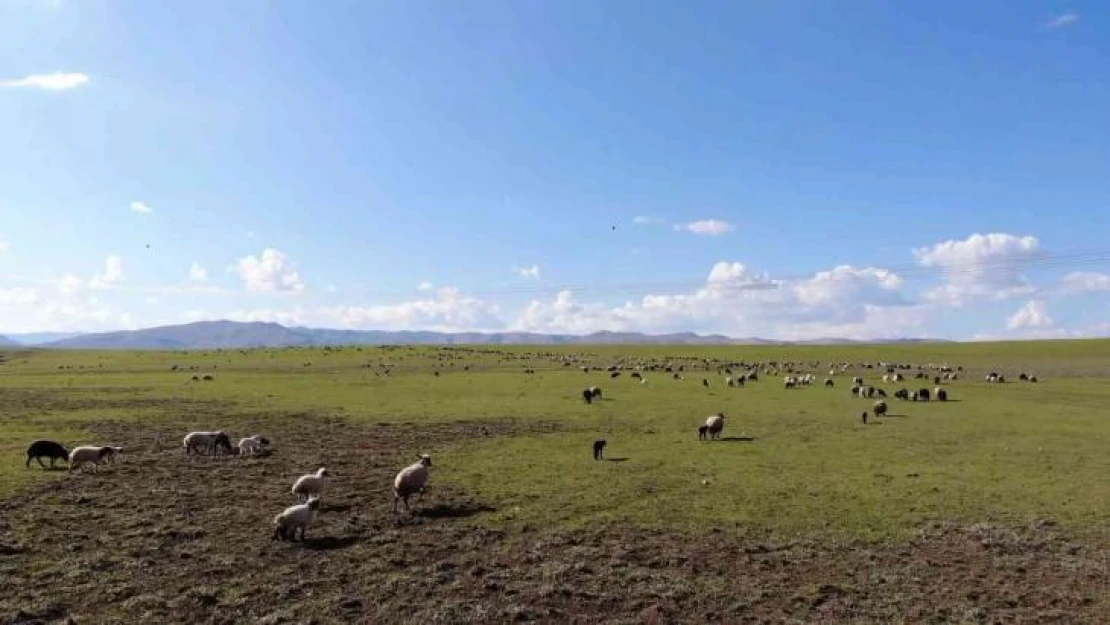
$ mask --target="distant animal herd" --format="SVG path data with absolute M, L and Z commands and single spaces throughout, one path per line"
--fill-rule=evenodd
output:
M 904 382 L 908 371 L 914 371 L 914 379 L 932 381 L 934 388 L 900 388 L 892 392 L 894 400 L 923 402 L 948 400 L 948 390 L 941 385 L 959 380 L 964 368 L 930 364 L 916 366 L 883 362 L 875 363 L 845 363 L 828 364 L 828 375 L 822 383 L 825 388 L 835 388 L 834 376 L 859 368 L 883 370 L 882 383 L 893 384 Z M 784 390 L 795 390 L 811 386 L 818 380 L 815 374 L 803 370 L 824 368 L 820 362 L 725 362 L 696 359 L 689 368 L 707 370 L 715 367 L 728 388 L 744 387 L 745 383 L 758 381 L 761 375 L 783 375 Z M 300 476 L 290 488 L 299 503 L 289 506 L 273 518 L 273 538 L 283 540 L 305 539 L 305 532 L 315 519 L 330 475 L 324 466 L 313 472 Z M 100 465 L 113 462 L 124 449 L 117 446 L 83 445 L 68 449 L 59 442 L 39 439 L 32 442 L 27 450 L 26 468 L 35 460 L 45 470 L 44 458 L 52 469 L 57 461 L 67 462 L 69 471 L 97 472 Z M 191 431 L 182 440 L 186 457 L 197 455 L 228 455 L 265 457 L 270 454 L 271 439 L 258 434 L 242 437 L 235 446 L 226 431 Z M 421 500 L 426 490 L 432 461 L 428 454 L 419 454 L 417 461 L 403 468 L 395 475 L 390 512 L 396 514 L 399 501 L 411 515 L 410 498 L 415 494 Z M 862 376 L 852 376 L 850 392 L 853 397 L 875 400 L 870 411 L 861 412 L 860 419 L 866 425 L 870 416 L 878 418 L 888 414 L 887 394 L 884 389 L 866 384 Z M 669 374 L 672 380 L 682 380 L 688 365 L 652 363 L 631 364 L 630 377 L 646 385 L 645 373 L 658 372 Z M 697 429 L 698 440 L 720 440 L 726 419 L 725 413 L 719 412 L 708 417 Z M 602 390 L 595 385 L 582 389 L 581 396 L 586 405 L 603 399 Z M 609 441 L 597 438 L 592 445 L 593 460 L 602 460 Z M 610 379 L 619 377 L 626 369 L 626 364 L 608 366 Z M 984 376 L 987 383 L 1006 383 L 1003 375 L 993 371 Z M 1017 378 L 1022 382 L 1037 383 L 1038 376 L 1022 372 Z M 581 366 L 582 372 L 601 371 L 600 367 Z M 701 386 L 711 387 L 709 378 L 702 377 Z M 535 374 L 535 368 L 526 367 L 525 374 Z M 214 378 L 206 375 L 202 379 L 209 382 Z

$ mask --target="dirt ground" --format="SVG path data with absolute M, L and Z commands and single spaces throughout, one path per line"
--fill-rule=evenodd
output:
M 264 458 L 185 458 L 179 440 L 195 423 L 105 423 L 93 427 L 103 440 L 127 448 L 120 460 L 95 474 L 75 474 L 0 503 L 0 623 L 337 623 L 576 622 L 580 623 L 833 622 L 1110 623 L 1110 547 L 1073 541 L 1049 521 L 1020 528 L 931 526 L 907 544 L 886 547 L 808 542 L 788 544 L 745 543 L 715 532 L 694 536 L 603 527 L 579 534 L 538 528 L 509 533 L 470 523 L 491 506 L 456 490 L 432 484 L 418 515 L 398 523 L 389 515 L 390 483 L 397 469 L 444 440 L 504 434 L 518 426 L 505 422 L 413 427 L 357 424 L 307 415 L 222 417 L 216 421 L 232 433 L 262 432 L 274 440 L 275 454 Z M 289 489 L 296 476 L 325 465 L 336 476 L 305 544 L 271 541 L 271 518 L 295 500 Z

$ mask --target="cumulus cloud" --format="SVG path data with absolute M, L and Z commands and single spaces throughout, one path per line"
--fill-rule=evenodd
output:
M 417 290 L 422 291 L 427 291 L 431 290 L 434 286 L 431 282 L 427 281 L 423 281 L 417 286 Z
M 539 265 L 532 265 L 534 266 L 523 268 L 513 267 L 512 271 L 517 274 L 526 279 L 539 280 L 541 276 L 541 271 Z
M 305 311 L 299 308 L 289 310 L 260 309 L 231 312 L 222 317 L 227 320 L 242 322 L 259 322 L 276 323 L 287 326 L 306 326 L 307 317 Z
M 912 250 L 920 266 L 938 268 L 943 271 L 945 283 L 925 293 L 928 299 L 957 306 L 963 305 L 976 298 L 1004 299 L 1028 293 L 1032 290 L 1022 273 L 1022 268 L 1039 254 L 1039 241 L 1033 236 L 1019 237 L 1011 234 L 1001 233 L 980 234 L 976 233 L 964 240 L 951 240 Z
M 243 281 L 246 289 L 253 292 L 300 292 L 304 290 L 304 282 L 299 273 L 291 264 L 284 253 L 273 248 L 265 248 L 259 256 L 248 256 L 239 260 L 236 267 L 238 274 Z
M 8 289 L 0 289 L 0 305 L 6 306 L 15 305 L 26 305 L 35 304 L 39 299 L 38 293 L 35 289 L 20 287 Z
M 10 247 L 8 243 L 4 241 L 0 241 L 0 253 L 4 253 L 9 251 Z
M 1068 294 L 1095 292 L 1103 292 L 1110 291 L 1110 274 L 1091 272 L 1073 272 L 1063 277 L 1060 284 L 1062 292 Z
M 1046 23 L 1045 27 L 1049 29 L 1053 29 L 1072 25 L 1079 21 L 1080 17 L 1079 14 L 1073 13 L 1064 13 L 1054 18 Z
M 1043 301 L 1037 300 L 1029 300 L 1016 312 L 1007 319 L 1007 328 L 1011 330 L 1045 328 L 1055 324 L 1047 312 Z
M 641 215 L 633 218 L 633 223 L 639 225 L 651 225 L 660 224 L 664 223 L 664 220 L 660 218 L 651 216 Z
M 117 255 L 109 255 L 105 260 L 104 271 L 94 277 L 90 282 L 89 286 L 94 289 L 106 288 L 117 285 L 122 279 L 123 274 L 122 267 L 122 259 Z
M 724 221 L 713 219 L 709 219 L 680 224 L 676 224 L 673 228 L 677 231 L 685 231 L 704 236 L 717 236 L 729 232 L 732 228 L 731 224 Z
M 143 214 L 149 214 L 153 213 L 153 209 L 149 206 L 143 202 L 139 201 L 134 201 L 130 203 L 129 207 L 132 212 Z
M 711 269 L 704 284 L 690 293 L 651 294 L 619 306 L 579 302 L 572 291 L 562 291 L 551 301 L 534 300 L 525 307 L 513 325 L 515 330 L 581 334 L 599 331 L 638 331 L 655 333 L 685 331 L 721 333 L 737 337 L 754 336 L 789 338 L 820 336 L 858 336 L 881 331 L 890 336 L 899 335 L 898 328 L 920 328 L 925 319 L 923 308 L 912 306 L 901 294 L 902 278 L 886 269 L 842 266 L 800 280 L 784 281 L 754 272 L 739 262 L 718 262 Z
M 437 290 L 433 297 L 394 304 L 385 304 L 369 306 L 343 306 L 322 308 L 318 314 L 323 322 L 345 328 L 358 329 L 427 329 L 441 331 L 465 331 L 498 329 L 504 327 L 497 306 L 475 297 L 464 294 L 454 287 L 444 287 Z
M 71 295 L 80 291 L 84 285 L 83 280 L 74 274 L 68 273 L 60 278 L 57 283 L 57 289 L 60 294 L 65 295 Z
M 188 275 L 190 281 L 197 282 L 206 282 L 208 278 L 206 269 L 196 262 L 193 262 L 190 267 Z
M 13 88 L 25 88 L 49 90 L 67 90 L 79 87 L 89 82 L 89 77 L 82 73 L 70 73 L 56 72 L 48 74 L 34 74 L 25 76 L 21 78 L 0 80 L 0 87 Z

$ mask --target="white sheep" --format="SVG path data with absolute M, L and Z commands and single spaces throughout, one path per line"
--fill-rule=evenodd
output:
M 313 474 L 306 474 L 297 479 L 292 488 L 292 493 L 298 495 L 298 499 L 307 500 L 311 494 L 319 498 L 326 486 L 326 482 L 325 478 L 330 475 L 325 467 L 321 467 Z
M 238 444 L 239 455 L 251 455 L 263 452 L 269 443 L 268 439 L 260 435 L 254 435 L 240 440 Z
M 428 467 L 432 464 L 430 456 L 426 454 L 421 454 L 417 462 L 404 468 L 396 475 L 393 486 L 394 496 L 391 506 L 391 511 L 396 512 L 398 499 L 402 500 L 407 511 L 411 512 L 408 501 L 409 497 L 415 493 L 420 493 L 417 502 L 421 500 L 424 493 L 429 475 Z
M 707 432 L 711 438 L 719 438 L 724 425 L 725 415 L 722 413 L 718 413 L 707 418 L 706 423 Z
M 274 517 L 273 522 L 275 529 L 272 539 L 287 540 L 285 539 L 295 540 L 297 529 L 301 529 L 301 540 L 304 541 L 306 529 L 314 520 L 320 504 L 319 498 L 312 496 L 307 502 L 291 506 Z
M 215 453 L 217 449 L 222 448 L 228 453 L 232 453 L 232 448 L 230 440 L 227 434 L 222 431 L 214 431 L 210 432 L 194 431 L 185 436 L 183 440 L 183 445 L 188 455 L 195 451 L 200 454 L 201 449 L 210 453 Z
M 95 472 L 97 470 L 100 462 L 109 461 L 121 448 L 106 446 L 80 446 L 73 449 L 69 455 L 69 471 L 73 471 L 76 468 L 81 467 L 84 471 L 84 465 L 91 464 Z

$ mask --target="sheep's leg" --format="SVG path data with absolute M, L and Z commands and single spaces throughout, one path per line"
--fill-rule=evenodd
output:
M 41 456 L 39 456 L 35 458 L 40 465 L 40 466 L 45 469 L 47 467 L 46 466 L 43 461 Z M 53 466 L 53 458 L 51 458 L 51 463 Z

